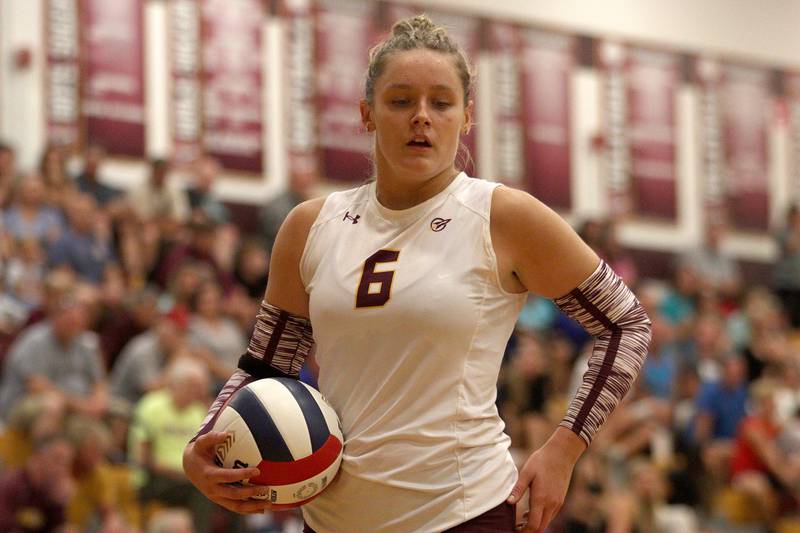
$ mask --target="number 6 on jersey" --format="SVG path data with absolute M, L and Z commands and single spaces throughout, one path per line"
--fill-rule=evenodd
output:
M 356 300 L 356 308 L 373 307 L 381 307 L 390 299 L 391 293 L 391 286 L 395 271 L 393 270 L 376 272 L 375 269 L 378 263 L 389 263 L 398 261 L 400 251 L 394 250 L 380 250 L 365 260 L 360 282 L 357 289 Z

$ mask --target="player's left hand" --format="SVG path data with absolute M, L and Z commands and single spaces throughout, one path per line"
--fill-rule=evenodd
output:
M 550 441 L 530 456 L 521 470 L 517 481 L 508 499 L 508 503 L 515 504 L 521 500 L 525 492 L 529 490 L 529 510 L 527 514 L 527 521 L 517 531 L 524 533 L 544 533 L 547 526 L 560 510 L 564 502 L 575 463 L 574 459 Z

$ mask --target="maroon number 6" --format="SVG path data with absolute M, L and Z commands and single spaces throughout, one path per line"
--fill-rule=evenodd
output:
M 397 261 L 400 252 L 395 250 L 379 250 L 365 261 L 357 291 L 356 300 L 356 308 L 371 307 L 381 307 L 390 299 L 391 293 L 391 286 L 395 271 L 387 271 L 375 272 L 375 268 L 378 263 L 387 263 Z M 379 290 L 376 292 L 370 290 L 373 284 L 379 285 Z

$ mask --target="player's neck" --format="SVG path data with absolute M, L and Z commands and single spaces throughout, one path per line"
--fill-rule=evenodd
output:
M 408 209 L 431 198 L 447 188 L 459 172 L 452 166 L 430 178 L 419 180 L 410 179 L 390 171 L 383 172 L 379 169 L 376 181 L 376 193 L 378 201 L 386 208 L 396 210 Z

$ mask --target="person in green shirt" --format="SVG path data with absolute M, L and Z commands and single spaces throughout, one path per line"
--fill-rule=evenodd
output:
M 184 446 L 194 435 L 205 416 L 208 403 L 206 396 L 209 386 L 207 369 L 200 362 L 187 358 L 179 358 L 166 371 L 166 387 L 146 394 L 136 406 L 133 421 L 129 435 L 129 454 L 132 461 L 139 469 L 136 481 L 139 487 L 139 497 L 143 503 L 154 501 L 174 506 L 185 507 L 191 512 L 197 533 L 209 532 L 212 504 L 189 482 L 182 470 L 182 455 Z

